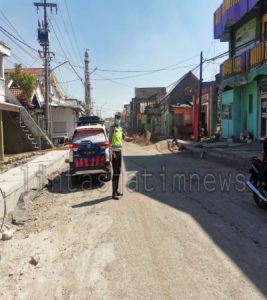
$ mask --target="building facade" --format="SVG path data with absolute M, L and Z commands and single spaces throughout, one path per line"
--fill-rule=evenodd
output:
M 0 42 L 0 161 L 4 160 L 5 147 L 6 142 L 5 137 L 6 125 L 4 119 L 4 114 L 7 113 L 14 113 L 18 116 L 20 111 L 19 107 L 6 101 L 6 96 L 5 77 L 4 58 L 9 56 L 11 55 L 11 51 L 10 50 L 4 43 Z
M 197 90 L 199 83 L 198 78 L 191 72 L 189 72 L 179 79 L 174 87 L 165 97 L 161 99 L 160 105 L 161 121 L 161 135 L 166 137 L 170 137 L 174 135 L 178 138 L 186 138 L 190 137 L 193 133 L 193 93 Z
M 194 105 L 193 103 L 194 111 L 194 122 L 193 120 L 194 128 L 194 140 L 197 141 L 199 137 L 200 130 L 199 126 L 201 122 L 201 125 L 205 130 L 207 139 L 215 135 L 217 130 L 218 124 L 218 96 L 219 88 L 215 80 L 210 82 L 203 82 L 201 106 L 201 115 L 199 109 L 199 97 L 198 93 L 194 93 Z M 202 118 L 200 123 L 199 116 Z
M 221 116 L 222 138 L 233 138 L 238 139 L 245 134 L 249 134 L 254 139 L 261 139 L 267 135 L 267 2 L 263 0 L 238 0 L 232 1 L 228 0 L 224 0 L 222 4 L 216 11 L 214 15 L 214 38 L 229 43 L 229 57 L 221 66 Z
M 130 125 L 130 129 L 132 133 L 144 133 L 147 128 L 148 118 L 152 118 L 150 116 L 147 116 L 147 108 L 150 108 L 150 110 L 159 104 L 161 99 L 166 95 L 166 88 L 162 87 L 152 87 L 148 88 L 135 88 L 135 96 L 132 100 L 130 104 L 130 119 L 129 123 Z M 155 121 L 155 116 L 153 118 Z M 154 115 L 154 110 L 153 113 Z

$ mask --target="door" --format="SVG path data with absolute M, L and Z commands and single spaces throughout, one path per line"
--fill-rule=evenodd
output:
M 177 127 L 184 126 L 184 114 L 175 114 L 174 117 L 174 126 Z
M 234 133 L 233 114 L 233 104 L 231 103 L 227 104 L 223 104 L 222 107 L 222 137 L 225 138 L 229 138 L 233 137 Z
M 182 138 L 182 135 L 181 135 L 184 125 L 184 114 L 179 113 L 174 115 L 173 124 L 173 136 L 175 139 L 180 138 Z
M 209 132 L 209 126 L 208 109 L 208 103 L 202 105 L 201 114 L 201 123 L 203 128 L 205 128 L 205 131 L 207 135 Z
M 267 94 L 263 94 L 261 97 L 261 137 L 264 138 L 267 134 Z

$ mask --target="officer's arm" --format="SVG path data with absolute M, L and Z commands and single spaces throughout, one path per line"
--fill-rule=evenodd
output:
M 109 134 L 109 141 L 111 144 L 112 141 L 114 129 L 113 127 L 110 127 Z

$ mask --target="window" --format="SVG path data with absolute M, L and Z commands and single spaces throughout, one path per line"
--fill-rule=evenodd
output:
M 96 143 L 105 142 L 106 140 L 105 134 L 103 130 L 101 129 L 84 129 L 80 130 L 77 130 L 74 134 L 73 139 L 73 143 L 74 143 L 78 144 L 82 142 L 89 141 L 93 143 Z
M 250 94 L 249 97 L 249 114 L 252 114 L 253 112 L 253 94 Z
M 232 120 L 233 116 L 232 115 L 232 105 L 230 104 L 225 104 L 223 105 L 222 106 L 222 119 L 227 120 Z

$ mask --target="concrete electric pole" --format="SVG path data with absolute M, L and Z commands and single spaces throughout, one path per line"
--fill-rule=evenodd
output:
M 52 134 L 51 114 L 50 107 L 50 63 L 53 56 L 54 58 L 54 53 L 49 51 L 50 42 L 50 38 L 49 36 L 50 34 L 48 21 L 47 14 L 47 8 L 50 8 L 51 12 L 55 8 L 57 12 L 57 4 L 55 3 L 47 3 L 47 0 L 43 0 L 42 2 L 38 3 L 34 3 L 34 6 L 38 7 L 37 8 L 37 13 L 38 11 L 41 6 L 44 10 L 44 19 L 41 25 L 39 21 L 38 32 L 38 38 L 39 44 L 43 47 L 43 51 L 39 51 L 39 53 L 41 57 L 44 61 L 45 77 L 45 102 L 46 106 L 45 110 L 46 118 L 46 127 L 48 134 Z
M 84 59 L 85 65 L 85 97 L 86 109 L 86 113 L 89 117 L 92 113 L 92 107 L 91 90 L 90 76 L 89 63 L 89 55 L 87 50 L 86 49 L 85 56 L 85 61 Z
M 202 96 L 203 78 L 203 52 L 201 52 L 200 57 L 200 70 L 199 87 L 199 142 L 201 139 L 201 132 L 203 124 L 202 121 Z

